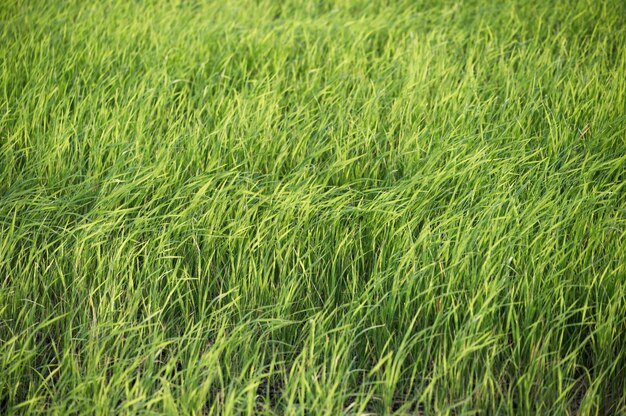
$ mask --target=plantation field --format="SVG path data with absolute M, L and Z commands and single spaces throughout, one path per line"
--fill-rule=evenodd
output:
M 0 414 L 252 414 L 321 415 L 402 414 L 603 415 L 626 414 L 626 2 L 619 0 L 505 1 L 457 0 L 300 0 L 152 1 L 4 0 L 0 2 Z

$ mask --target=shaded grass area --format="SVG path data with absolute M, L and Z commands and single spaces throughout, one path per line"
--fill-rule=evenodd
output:
M 10 413 L 353 414 L 615 414 L 626 411 L 626 4 L 621 1 L 508 1 L 370 1 L 84 2 L 4 1 L 0 7 L 0 410 Z

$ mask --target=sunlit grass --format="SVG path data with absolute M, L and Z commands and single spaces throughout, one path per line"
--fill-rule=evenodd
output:
M 626 411 L 626 3 L 619 1 L 301 1 L 10 1 L 0 3 L 0 413 L 322 414 L 615 414 Z

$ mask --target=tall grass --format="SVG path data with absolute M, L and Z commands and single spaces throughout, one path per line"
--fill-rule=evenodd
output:
M 127 413 L 208 414 L 615 414 L 626 411 L 626 6 L 623 1 L 295 1 L 10 1 L 0 4 L 0 412 L 17 413 L 123 414 Z

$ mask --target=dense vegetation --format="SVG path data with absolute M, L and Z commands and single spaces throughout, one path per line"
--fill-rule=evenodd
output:
M 77 1 L 5 0 L 0 5 L 0 411 L 9 413 L 352 414 L 616 414 L 626 409 L 626 1 L 339 0 L 335 1 Z

